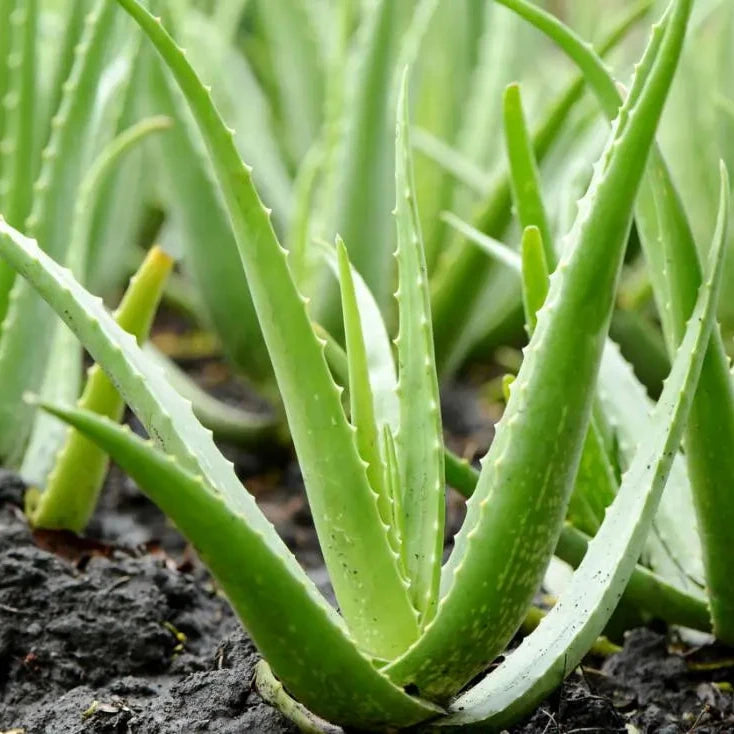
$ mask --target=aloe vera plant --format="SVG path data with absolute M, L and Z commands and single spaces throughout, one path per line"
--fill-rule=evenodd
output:
M 725 175 L 710 268 L 645 442 L 641 445 L 566 597 L 508 661 L 454 701 L 456 694 L 500 653 L 521 623 L 559 538 L 587 434 L 597 376 L 638 187 L 681 50 L 692 2 L 678 0 L 654 32 L 548 288 L 548 295 L 527 302 L 533 315 L 542 300 L 531 340 L 448 562 L 442 568 L 444 467 L 426 266 L 411 165 L 406 76 L 398 99 L 395 158 L 399 330 L 397 383 L 392 399 L 372 379 L 367 319 L 343 245 L 336 252 L 347 348 L 350 406 L 347 416 L 325 360 L 324 347 L 289 270 L 288 260 L 229 131 L 187 58 L 160 23 L 134 0 L 117 0 L 151 39 L 180 87 L 206 143 L 283 400 L 319 538 L 341 613 L 329 607 L 247 494 L 202 427 L 156 365 L 73 278 L 31 240 L 0 222 L 0 252 L 64 319 L 112 379 L 149 433 L 150 443 L 92 412 L 46 403 L 44 407 L 101 445 L 167 513 L 198 549 L 276 675 L 290 693 L 313 712 L 334 723 L 366 729 L 387 729 L 429 722 L 435 726 L 488 728 L 504 725 L 528 710 L 574 666 L 606 623 L 633 570 L 677 449 L 714 319 L 729 201 Z M 541 241 L 526 246 L 530 263 Z

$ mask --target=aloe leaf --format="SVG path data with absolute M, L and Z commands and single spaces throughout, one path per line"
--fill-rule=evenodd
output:
M 523 303 L 527 333 L 531 337 L 537 324 L 537 312 L 542 308 L 548 293 L 549 263 L 555 265 L 557 255 L 551 239 L 549 248 L 543 237 L 543 230 L 551 237 L 540 189 L 539 177 L 532 147 L 525 123 L 518 86 L 510 85 L 505 92 L 505 128 L 513 196 L 523 232 L 521 242 L 521 268 Z M 595 533 L 618 487 L 601 439 L 597 416 L 592 412 L 589 428 L 584 444 L 574 487 L 567 510 L 567 518 L 578 527 L 590 533 Z
M 66 84 L 62 105 L 55 118 L 53 134 L 45 151 L 40 175 L 34 186 L 33 206 L 26 227 L 43 240 L 48 252 L 54 257 L 63 257 L 70 238 L 75 197 L 83 166 L 91 155 L 93 120 L 89 114 L 94 102 L 114 26 L 114 8 L 102 0 L 89 15 L 71 76 Z M 0 454 L 9 465 L 19 463 L 31 427 L 32 411 L 22 400 L 23 391 L 37 389 L 42 380 L 45 363 L 43 355 L 52 336 L 53 320 L 45 304 L 23 280 L 16 280 L 11 290 L 7 313 L 0 337 L 0 369 L 4 377 L 0 384 Z
M 410 651 L 384 669 L 400 685 L 414 684 L 421 693 L 437 699 L 448 696 L 491 662 L 516 630 L 537 589 L 559 536 L 586 434 L 598 368 L 610 318 L 637 188 L 678 60 L 691 7 L 691 0 L 678 0 L 667 28 L 656 27 L 638 70 L 629 99 L 636 104 L 619 116 L 628 121 L 619 134 L 614 130 L 573 229 L 564 256 L 551 279 L 550 290 L 494 440 L 484 461 L 477 490 L 468 504 L 466 519 L 456 539 L 454 550 L 442 572 L 442 593 L 436 616 Z M 475 623 L 477 612 L 494 622 L 490 625 Z M 497 579 L 491 586 L 485 579 Z
M 170 124 L 170 119 L 158 117 L 141 121 L 119 135 L 102 150 L 82 180 L 74 210 L 71 239 L 66 264 L 77 279 L 83 281 L 88 268 L 88 259 L 92 235 L 91 226 L 96 203 L 105 182 L 124 156 L 149 134 L 167 129 Z M 40 394 L 43 398 L 54 402 L 71 403 L 78 398 L 81 385 L 82 362 L 78 341 L 73 333 L 60 321 L 56 326 L 51 349 Z M 35 415 L 33 427 L 21 467 L 21 474 L 27 481 L 39 486 L 44 483 L 51 469 L 56 456 L 65 439 L 67 431 L 63 424 L 44 413 L 40 412 Z
M 0 179 L 0 198 L 7 220 L 18 227 L 25 219 L 30 208 L 34 169 L 33 161 L 35 149 L 34 126 L 36 103 L 36 40 L 38 20 L 38 0 L 16 3 L 15 8 L 7 16 L 11 40 L 8 61 L 8 88 L 3 100 L 4 114 L 4 131 L 0 153 L 3 159 L 0 165 L 3 173 Z M 1 283 L 2 294 L 7 294 L 8 287 Z M 5 309 L 0 307 L 0 320 L 4 317 Z
M 647 561 L 653 569 L 680 588 L 694 592 L 702 588 L 704 575 L 700 542 L 695 525 L 695 517 L 685 459 L 679 452 L 674 460 L 666 488 L 655 518 L 646 553 Z M 613 428 L 623 469 L 627 468 L 633 459 L 637 447 L 649 433 L 649 422 L 653 404 L 642 385 L 637 381 L 631 368 L 624 360 L 616 344 L 607 341 L 600 370 L 598 395 L 606 417 Z
M 685 590 L 638 563 L 633 571 L 620 604 L 629 604 L 669 623 L 688 627 L 706 632 L 711 631 L 711 622 L 707 604 L 702 590 L 695 587 Z M 563 528 L 554 552 L 557 557 L 575 568 L 579 566 L 587 551 L 590 536 L 567 522 Z M 479 471 L 448 450 L 445 455 L 447 482 L 466 498 L 471 498 L 479 478 Z M 672 466 L 679 460 L 675 457 Z
M 49 94 L 44 111 L 42 130 L 42 145 L 46 145 L 49 140 L 53 130 L 52 119 L 60 107 L 64 92 L 64 83 L 69 79 L 75 59 L 75 52 L 83 33 L 85 21 L 91 7 L 91 0 L 72 0 L 66 5 L 63 23 L 64 32 L 57 52 Z
M 308 152 L 298 169 L 294 183 L 294 197 L 293 211 L 286 238 L 290 258 L 289 262 L 297 287 L 302 290 L 306 289 L 312 275 L 312 266 L 310 248 L 310 239 L 314 224 L 319 178 L 322 173 L 326 157 L 323 144 L 319 141 Z
M 348 364 L 350 409 L 351 422 L 355 429 L 355 437 L 358 450 L 363 460 L 367 462 L 367 476 L 371 487 L 378 494 L 381 518 L 387 526 L 391 521 L 391 510 L 387 488 L 383 485 L 384 469 L 379 447 L 378 430 L 370 381 L 365 341 L 354 284 L 346 247 L 341 239 L 337 238 L 337 256 Z
M 209 20 L 195 9 L 182 17 L 181 30 L 192 64 L 204 76 L 218 79 L 212 91 L 215 102 L 224 116 L 236 130 L 235 141 L 241 156 L 252 165 L 254 182 L 272 209 L 277 225 L 284 229 L 290 220 L 292 207 L 292 180 L 278 144 L 272 122 L 274 112 L 268 98 L 247 58 L 237 47 L 224 44 Z M 227 68 L 228 74 L 221 74 L 221 68 Z M 179 17 L 174 13 L 172 21 Z
M 574 491 L 569 502 L 567 518 L 575 525 L 592 534 L 597 530 L 607 507 L 616 493 L 617 483 L 604 443 L 602 433 L 604 425 L 599 414 L 595 411 L 592 415 L 578 470 Z M 507 265 L 515 273 L 522 276 L 523 300 L 530 335 L 538 321 L 536 314 L 545 301 L 548 287 L 548 275 L 544 251 L 537 228 L 530 226 L 524 231 L 521 246 L 521 257 L 506 245 L 494 241 L 454 215 L 446 213 L 445 220 L 465 236 L 468 242 L 476 244 L 490 256 Z M 602 361 L 608 358 L 606 349 Z
M 273 231 L 270 216 L 257 195 L 249 171 L 238 156 L 231 131 L 224 125 L 208 93 L 181 51 L 157 21 L 134 0 L 119 0 L 119 4 L 134 18 L 162 55 L 182 90 L 205 138 L 231 219 L 241 257 L 286 411 L 320 543 L 340 607 L 356 640 L 366 651 L 388 659 L 403 649 L 417 636 L 416 616 L 377 507 L 377 499 L 369 484 L 341 405 L 339 392 L 328 370 L 321 344 L 314 333 L 303 299 L 296 290 L 289 271 L 286 256 Z M 333 518 L 338 517 L 341 532 L 335 534 Z M 311 389 L 303 391 L 304 381 Z M 355 587 L 355 575 L 361 582 Z
M 323 23 L 317 25 L 325 34 L 329 49 L 326 66 L 324 123 L 320 142 L 322 159 L 320 167 L 322 180 L 317 187 L 314 197 L 314 209 L 309 218 L 309 225 L 317 235 L 329 235 L 324 230 L 331 226 L 336 215 L 334 207 L 336 199 L 340 196 L 339 187 L 344 173 L 341 168 L 341 157 L 344 151 L 343 144 L 344 126 L 347 116 L 346 101 L 348 86 L 345 80 L 349 66 L 349 55 L 351 36 L 357 12 L 356 3 L 350 0 L 337 4 L 337 12 L 327 14 L 333 21 L 326 30 Z M 326 241 L 330 241 L 331 237 L 325 236 Z M 298 261 L 293 265 L 298 266 Z
M 386 476 L 385 481 L 389 489 L 389 494 L 391 501 L 392 518 L 391 527 L 395 545 L 401 548 L 405 532 L 404 515 L 402 505 L 402 493 L 400 468 L 395 439 L 390 426 L 386 424 L 382 427 L 383 455 L 385 459 Z M 404 573 L 406 572 L 405 564 L 401 553 L 401 567 Z
M 130 438 L 139 450 L 130 466 L 109 443 L 101 446 L 151 491 L 160 490 L 162 509 L 178 519 L 185 534 L 182 517 L 190 519 L 192 533 L 204 532 L 214 546 L 211 563 L 216 576 L 221 563 L 229 569 L 221 584 L 234 587 L 234 606 L 243 616 L 243 621 L 287 685 L 314 711 L 334 720 L 385 720 L 416 721 L 436 710 L 393 687 L 358 650 L 341 619 L 321 595 L 238 480 L 230 463 L 217 451 L 210 434 L 194 419 L 190 405 L 172 388 L 162 372 L 141 352 L 133 337 L 118 326 L 97 299 L 82 288 L 35 244 L 0 219 L 0 253 L 28 278 L 72 329 L 98 363 L 103 364 L 158 446 L 169 456 L 155 452 L 120 426 L 92 413 L 80 413 L 88 424 L 105 426 L 112 435 Z M 252 539 L 267 568 L 257 573 L 255 556 L 232 554 L 224 529 L 234 527 Z M 282 587 L 285 604 L 280 615 L 263 615 L 259 593 L 269 597 Z M 165 474 L 154 472 L 149 484 L 143 472 L 146 457 L 176 475 L 168 485 Z M 333 651 L 337 675 L 321 680 L 323 649 Z M 298 638 L 314 641 L 312 660 L 292 655 Z M 196 496 L 207 506 L 209 496 L 215 499 L 210 530 L 201 521 L 208 510 L 197 507 Z M 352 692 L 335 690 L 348 672 L 357 678 Z M 193 483 L 192 503 L 182 502 L 182 484 Z M 283 625 L 298 598 L 303 601 L 289 625 Z M 317 633 L 312 636 L 314 627 L 325 630 L 326 639 Z M 312 697 L 308 691 L 321 679 Z M 248 585 L 248 568 L 255 571 Z M 217 549 L 220 539 L 225 544 L 220 553 Z M 285 661 L 282 666 L 275 663 L 275 657 Z M 325 685 L 332 695 L 323 696 Z M 374 693 L 374 698 L 365 695 L 365 690 Z
M 545 246 L 541 231 L 536 225 L 529 225 L 524 227 L 521 243 L 522 276 L 523 284 L 523 302 L 528 333 L 532 334 L 537 323 L 537 312 L 541 309 L 547 295 L 549 274 Z
M 48 362 L 40 393 L 47 400 L 64 404 L 72 404 L 78 399 L 82 385 L 82 355 L 78 340 L 74 335 L 63 323 L 58 322 L 48 352 Z M 35 489 L 43 486 L 66 436 L 67 428 L 63 423 L 44 412 L 38 410 L 34 415 L 32 429 L 19 471 L 25 482 Z
M 541 194 L 540 179 L 531 138 L 526 123 L 522 105 L 519 84 L 511 84 L 506 88 L 504 98 L 504 126 L 512 192 L 518 219 L 525 234 L 530 226 L 537 227 L 539 240 L 534 237 L 533 245 L 539 241 L 543 248 L 545 260 L 550 271 L 554 269 L 556 261 L 554 242 Z
M 29 520 L 36 527 L 69 529 L 78 533 L 82 532 L 93 514 L 109 463 L 106 454 L 78 432 L 72 431 L 68 435 L 49 477 L 45 492 L 41 496 L 37 507 L 32 509 Z M 168 275 L 174 263 L 173 259 L 160 248 L 155 247 L 151 251 L 132 280 L 114 317 L 119 325 L 141 342 L 147 338 Z M 114 385 L 97 364 L 89 370 L 86 386 L 79 401 L 79 407 L 120 422 L 124 410 L 124 402 Z
M 404 727 L 440 712 L 436 707 L 409 696 L 389 682 L 355 646 L 338 616 L 315 591 L 303 573 L 293 574 L 288 551 L 279 553 L 247 518 L 223 499 L 222 495 L 203 478 L 187 471 L 173 458 L 164 454 L 123 427 L 88 411 L 45 405 L 46 409 L 66 421 L 100 445 L 139 485 L 144 492 L 168 515 L 197 550 L 219 584 L 258 647 L 292 694 L 312 711 L 333 722 L 371 728 L 391 724 Z
M 725 642 L 734 643 L 734 579 L 722 556 L 730 544 L 730 530 L 734 521 L 734 498 L 732 494 L 734 470 L 734 457 L 730 448 L 734 445 L 734 384 L 729 374 L 730 363 L 724 348 L 720 332 L 716 329 L 709 345 L 698 388 L 691 410 L 685 441 L 686 453 L 701 541 L 707 585 L 716 635 Z M 700 267 L 693 267 L 693 261 L 697 261 L 695 246 L 687 221 L 679 216 L 682 210 L 670 202 L 671 187 L 665 185 L 665 162 L 661 159 L 651 161 L 649 176 L 653 186 L 663 240 L 662 254 L 666 263 L 667 290 L 674 315 L 670 334 L 677 345 L 682 337 L 681 327 L 686 309 L 691 305 L 690 296 L 701 276 Z M 646 252 L 659 246 L 661 242 L 646 238 Z M 688 260 L 692 269 L 686 273 L 680 269 L 679 263 Z
M 395 508 L 399 503 L 400 483 L 390 463 L 395 458 L 387 452 L 395 448 L 385 443 L 385 436 L 393 437 L 388 421 L 378 421 L 377 399 L 373 392 L 373 381 L 384 390 L 381 378 L 386 377 L 387 388 L 394 390 L 396 381 L 389 342 L 380 313 L 365 284 L 350 264 L 344 243 L 338 237 L 336 258 L 324 248 L 324 254 L 329 264 L 335 266 L 341 287 L 343 318 L 347 348 L 345 357 L 346 367 L 345 384 L 348 384 L 352 423 L 355 427 L 357 444 L 361 456 L 368 463 L 367 474 L 371 486 L 377 494 L 381 518 L 389 530 L 392 547 L 398 554 L 400 547 L 402 518 L 396 517 Z M 390 392 L 391 403 L 395 403 L 394 415 L 387 416 L 399 421 L 399 407 L 394 392 Z M 365 333 L 379 337 L 370 339 L 372 355 L 378 357 L 371 360 L 364 338 Z M 332 344 L 332 349 L 342 349 L 338 344 Z M 384 398 L 381 403 L 388 404 Z
M 654 618 L 664 620 L 669 624 L 681 626 L 711 634 L 711 621 L 708 603 L 702 590 L 695 589 L 684 591 L 644 566 L 638 563 L 633 571 L 619 604 L 628 604 Z M 591 537 L 577 528 L 567 524 L 564 528 L 555 551 L 556 556 L 574 568 L 578 568 L 587 552 Z
M 463 154 L 470 156 L 488 170 L 492 170 L 501 158 L 502 152 L 500 147 L 496 145 L 496 139 L 501 134 L 502 118 L 501 108 L 494 104 L 487 104 L 487 100 L 498 99 L 506 85 L 519 75 L 528 62 L 528 56 L 522 52 L 527 31 L 514 15 L 492 3 L 484 9 L 483 22 L 478 43 L 476 64 L 472 72 L 467 98 L 464 102 L 459 129 L 456 138 L 456 145 Z M 466 208 L 460 192 L 456 192 L 452 208 L 462 211 Z
M 621 354 L 617 345 L 607 340 L 601 364 L 598 386 L 599 401 L 603 408 L 603 421 L 593 420 L 585 451 L 592 452 L 582 456 L 576 487 L 588 487 L 573 496 L 569 508 L 574 521 L 590 533 L 594 532 L 603 516 L 603 511 L 613 496 L 615 484 L 603 444 L 601 433 L 608 421 L 612 423 L 625 461 L 631 461 L 637 445 L 646 435 L 652 403 Z M 679 455 L 674 462 L 667 488 L 657 514 L 647 551 L 651 565 L 680 587 L 689 590 L 702 583 L 701 549 L 692 521 L 694 511 L 683 457 Z M 454 215 L 445 213 L 446 221 L 472 243 L 519 275 L 521 268 L 521 258 L 506 245 L 491 239 Z
M 272 369 L 247 285 L 229 220 L 193 122 L 165 75 L 166 71 L 158 58 L 150 58 L 148 81 L 153 106 L 178 121 L 175 127 L 159 141 L 155 151 L 171 216 L 180 234 L 186 267 L 201 294 L 208 320 L 221 337 L 226 356 L 256 384 L 262 385 L 272 378 Z
M 465 106 L 476 66 L 485 16 L 490 4 L 473 0 L 461 0 L 449 4 L 424 0 L 416 8 L 413 26 L 419 21 L 421 13 L 431 16 L 427 29 L 422 30 L 417 53 L 414 58 L 399 62 L 399 70 L 406 63 L 413 68 L 411 84 L 412 133 L 413 145 L 417 146 L 420 131 L 430 130 L 432 135 L 442 140 L 455 141 L 464 118 Z M 451 206 L 456 186 L 453 180 L 427 156 L 415 155 L 414 160 L 417 199 L 420 203 L 421 222 L 428 269 L 431 274 L 445 242 L 445 226 L 438 217 L 440 211 Z
M 149 148 L 155 143 L 150 142 L 128 152 L 105 178 L 96 197 L 90 235 L 90 250 L 83 283 L 90 290 L 104 294 L 117 293 L 125 286 L 125 277 L 135 272 L 143 259 L 137 245 L 150 245 L 146 229 L 146 216 L 151 216 L 146 205 L 151 194 L 152 178 L 146 173 Z M 134 36 L 128 45 L 129 71 L 124 88 L 119 91 L 118 117 L 110 120 L 108 129 L 118 136 L 133 128 L 145 113 L 140 102 L 148 72 L 149 57 L 143 51 L 141 39 Z M 161 119 L 160 114 L 146 119 Z
M 729 375 L 729 363 L 717 328 L 709 344 L 709 353 L 704 362 L 697 396 L 692 407 L 686 441 L 688 466 L 702 543 L 707 586 L 710 594 L 715 633 L 724 641 L 734 641 L 734 581 L 721 556 L 721 545 L 728 542 L 729 529 L 734 522 L 734 501 L 731 497 L 731 478 L 734 474 L 734 453 L 729 449 L 734 443 L 734 386 Z M 650 276 L 669 351 L 679 344 L 686 319 L 691 312 L 701 278 L 701 268 L 690 226 L 662 154 L 655 146 L 651 153 L 646 176 L 641 187 L 636 216 L 641 241 L 650 269 Z M 522 15 L 557 42 L 560 46 L 582 69 L 607 114 L 619 100 L 619 92 L 600 59 L 570 31 L 551 16 L 521 0 L 498 0 Z
M 418 214 L 410 153 L 409 123 L 407 105 L 407 72 L 406 68 L 398 100 L 396 138 L 396 206 L 398 281 L 399 334 L 395 341 L 398 354 L 398 382 L 397 391 L 400 407 L 400 426 L 395 440 L 401 469 L 403 519 L 405 530 L 402 557 L 410 580 L 412 600 L 422 617 L 422 625 L 428 624 L 435 613 L 443 544 L 444 508 L 444 479 L 442 434 L 438 388 L 433 350 L 427 270 Z
M 609 619 L 632 573 L 666 481 L 677 448 L 680 443 L 713 326 L 721 277 L 729 198 L 728 180 L 722 167 L 722 195 L 709 274 L 699 298 L 652 421 L 652 430 L 641 445 L 600 530 L 593 540 L 569 587 L 533 634 L 482 682 L 456 700 L 450 708 L 455 713 L 444 721 L 447 726 L 486 730 L 488 726 L 504 727 L 530 710 L 575 668 Z
M 0 205 L 8 221 L 17 226 L 23 223 L 30 209 L 33 178 L 35 171 L 35 147 L 36 71 L 36 37 L 38 21 L 38 0 L 29 0 L 25 2 L 16 2 L 2 17 L 6 18 L 10 42 L 7 51 L 7 76 L 4 93 L 0 98 L 3 109 L 2 137 L 0 143 Z M 0 324 L 6 316 L 9 294 L 15 274 L 5 262 L 0 267 Z
M 569 501 L 567 517 L 575 526 L 589 533 L 595 534 L 603 518 L 606 508 L 611 502 L 617 490 L 617 482 L 603 443 L 598 415 L 593 410 L 582 452 L 573 492 Z M 525 226 L 521 243 L 522 285 L 525 315 L 528 334 L 532 335 L 537 323 L 537 312 L 542 308 L 548 293 L 548 269 L 544 245 L 540 231 L 535 225 Z M 538 195 L 529 194 L 541 208 L 535 212 L 535 216 L 543 217 L 543 204 Z
M 373 396 L 375 416 L 378 426 L 388 425 L 394 434 L 398 429 L 400 417 L 399 403 L 396 394 L 397 378 L 392 348 L 392 343 L 377 303 L 363 279 L 352 265 L 351 276 L 354 286 L 361 324 L 362 332 L 370 336 L 365 343 L 370 383 Z M 339 267 L 333 248 L 329 247 L 319 247 L 320 253 L 336 277 L 339 277 Z M 337 379 L 345 386 L 349 384 L 345 354 L 344 368 L 336 370 Z M 320 335 L 329 340 L 329 348 L 332 354 L 341 347 L 332 336 L 322 331 Z

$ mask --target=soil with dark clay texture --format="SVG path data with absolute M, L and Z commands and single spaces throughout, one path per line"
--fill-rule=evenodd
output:
M 253 670 L 258 657 L 252 644 L 192 552 L 158 510 L 120 473 L 113 470 L 88 533 L 89 540 L 62 533 L 31 534 L 21 511 L 23 487 L 12 475 L 0 473 L 0 733 L 17 730 L 26 734 L 192 734 L 199 731 L 220 734 L 295 732 L 293 725 L 261 700 L 253 685 Z M 729 681 L 734 681 L 734 654 L 718 647 L 672 650 L 661 633 L 644 628 L 628 634 L 623 652 L 605 661 L 589 660 L 524 723 L 510 732 L 540 734 L 583 732 L 734 732 L 734 699 Z M 327 596 L 330 592 L 295 463 L 277 469 L 235 450 L 229 455 L 270 519 Z M 470 409 L 477 397 L 458 393 L 444 412 L 465 416 L 452 428 L 454 448 L 468 454 L 485 450 L 492 431 Z M 462 503 L 452 494 L 449 504 L 449 532 L 455 531 L 462 518 Z

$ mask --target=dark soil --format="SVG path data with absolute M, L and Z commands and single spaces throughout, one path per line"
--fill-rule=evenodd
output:
M 12 475 L 0 473 L 0 734 L 56 734 L 97 733 L 163 734 L 268 732 L 295 732 L 290 723 L 262 701 L 253 686 L 253 668 L 258 659 L 254 647 L 188 547 L 161 514 L 120 473 L 113 471 L 88 535 L 91 540 L 58 533 L 30 534 L 20 508 L 24 489 Z M 734 732 L 734 653 L 713 646 L 696 650 L 672 646 L 658 630 L 640 629 L 628 634 L 623 652 L 605 661 L 589 660 L 525 723 L 510 731 L 538 734 L 585 732 Z M 275 468 L 234 450 L 231 456 L 267 515 L 326 594 L 330 591 L 294 462 Z M 443 412 L 455 413 L 453 447 L 467 455 L 486 449 L 492 430 L 476 411 L 476 396 L 457 392 Z M 452 495 L 448 508 L 452 531 L 461 522 L 462 503 Z

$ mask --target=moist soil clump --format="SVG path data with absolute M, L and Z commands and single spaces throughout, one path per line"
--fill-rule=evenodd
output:
M 223 734 L 296 732 L 291 723 L 261 700 L 253 685 L 257 651 L 197 560 L 156 509 L 117 474 L 91 528 L 104 534 L 96 542 L 64 533 L 31 533 L 20 510 L 24 486 L 11 474 L 0 474 L 0 732 L 17 730 L 26 734 L 80 734 L 84 733 L 181 734 L 208 732 Z M 605 661 L 589 660 L 525 722 L 510 732 L 541 734 L 581 732 L 734 732 L 734 699 L 729 681 L 734 680 L 734 654 L 717 647 L 673 650 L 663 635 L 649 628 L 628 633 L 623 651 Z M 274 498 L 267 492 L 261 504 L 325 593 L 329 591 L 306 507 L 298 493 L 298 472 L 292 467 L 283 474 Z

